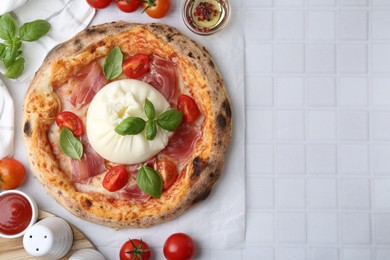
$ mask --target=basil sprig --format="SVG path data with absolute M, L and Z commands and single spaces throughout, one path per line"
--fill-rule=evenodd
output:
M 129 117 L 125 119 L 115 128 L 115 130 L 116 132 L 121 135 L 136 135 L 140 133 L 144 130 L 146 122 L 142 118 L 138 117 Z
M 60 133 L 59 144 L 60 148 L 68 157 L 80 160 L 83 154 L 83 146 L 82 144 L 74 135 L 68 128 L 62 128 Z
M 10 78 L 14 78 L 15 75 L 21 75 L 24 69 L 24 66 L 25 60 L 23 57 L 19 57 L 9 66 L 7 71 L 4 74 L 5 77 Z
M 163 183 L 162 178 L 155 170 L 147 166 L 143 165 L 139 170 L 137 174 L 136 181 L 137 184 L 140 189 L 147 194 L 155 198 L 160 198 L 162 191 L 163 187 Z
M 21 26 L 19 32 L 19 36 L 22 41 L 32 42 L 37 40 L 47 33 L 50 29 L 50 25 L 47 21 L 43 20 L 34 20 L 36 21 L 26 23 Z
M 115 46 L 109 53 L 104 62 L 103 67 L 103 73 L 107 81 L 108 81 L 121 75 L 122 73 L 123 54 L 118 46 Z
M 14 19 L 10 14 L 11 13 L 6 13 L 0 17 L 0 38 L 4 40 L 11 40 L 15 37 L 16 33 L 16 23 Z
M 163 113 L 159 116 L 157 120 L 157 124 L 162 128 L 164 129 L 172 132 L 176 130 L 180 125 L 182 121 L 182 114 L 180 111 L 173 109 L 172 109 Z
M 3 40 L 0 44 L 0 61 L 2 61 L 7 70 L 4 75 L 5 77 L 10 78 L 16 78 L 22 74 L 24 70 L 25 59 L 23 58 L 22 47 L 22 41 L 30 42 L 35 41 L 39 39 L 46 34 L 47 34 L 51 27 L 47 21 L 43 20 L 37 20 L 23 24 L 18 31 L 18 24 L 10 14 L 6 13 L 0 17 L 0 38 Z
M 153 120 L 155 117 L 155 109 L 153 104 L 150 100 L 146 99 L 145 98 L 144 110 L 146 115 L 149 120 Z
M 148 140 L 152 140 L 156 137 L 157 133 L 157 128 L 156 124 L 154 120 L 150 120 L 146 123 L 145 127 L 146 127 L 145 133 L 147 141 Z
M 128 117 L 124 119 L 121 123 L 116 126 L 115 132 L 121 135 L 136 135 L 142 132 L 146 127 L 145 134 L 147 140 L 152 140 L 156 137 L 157 133 L 157 125 L 162 128 L 168 131 L 172 132 L 176 130 L 180 125 L 182 121 L 182 114 L 180 111 L 173 109 L 168 110 L 159 115 L 156 119 L 155 116 L 155 109 L 153 104 L 150 100 L 146 99 L 144 105 L 144 110 L 146 115 L 148 119 L 147 121 L 139 117 Z

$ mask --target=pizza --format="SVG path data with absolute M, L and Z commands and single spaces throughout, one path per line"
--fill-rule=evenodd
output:
M 232 130 L 232 115 L 231 104 L 218 68 L 205 48 L 182 34 L 175 28 L 159 23 L 137 24 L 120 21 L 89 27 L 68 41 L 58 46 L 50 52 L 35 75 L 26 94 L 23 111 L 23 135 L 32 172 L 52 197 L 73 214 L 88 221 L 116 228 L 132 228 L 147 227 L 168 221 L 184 213 L 194 205 L 206 199 L 223 171 L 224 158 L 227 152 Z

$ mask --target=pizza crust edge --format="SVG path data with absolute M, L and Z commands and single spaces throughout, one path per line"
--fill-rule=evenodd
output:
M 26 95 L 23 114 L 23 135 L 33 173 L 55 200 L 77 216 L 95 223 L 110 226 L 115 228 L 138 227 L 147 227 L 168 221 L 180 215 L 199 202 L 207 198 L 222 172 L 225 154 L 231 137 L 232 125 L 232 115 L 231 104 L 226 92 L 222 78 L 210 55 L 205 48 L 182 34 L 174 28 L 163 24 L 135 24 L 124 22 L 114 22 L 90 27 L 78 34 L 73 38 L 55 48 L 46 58 L 34 78 Z M 107 214 L 102 218 L 88 210 L 94 202 L 94 197 L 83 194 L 74 193 L 74 187 L 64 179 L 58 178 L 64 174 L 58 166 L 43 126 L 52 124 L 56 115 L 61 111 L 60 102 L 50 86 L 50 74 L 49 69 L 53 61 L 64 56 L 76 54 L 110 35 L 117 34 L 138 26 L 143 26 L 148 30 L 171 46 L 180 56 L 184 57 L 196 67 L 205 77 L 207 85 L 214 87 L 208 89 L 211 100 L 208 118 L 214 127 L 208 133 L 208 140 L 212 140 L 209 154 L 205 154 L 198 150 L 197 156 L 191 159 L 188 174 L 187 184 L 184 197 L 177 205 L 161 214 L 153 214 L 139 219 L 121 220 L 116 214 L 110 219 Z

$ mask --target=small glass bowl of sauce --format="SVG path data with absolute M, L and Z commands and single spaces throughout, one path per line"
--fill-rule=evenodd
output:
M 188 29 L 195 33 L 199 35 L 210 35 L 215 33 L 219 31 L 226 26 L 230 17 L 231 9 L 230 5 L 229 0 L 186 0 L 183 5 L 182 14 L 184 22 Z
M 27 229 L 33 225 L 37 221 L 38 215 L 38 211 L 37 206 L 34 200 L 29 196 L 23 192 L 16 190 L 8 190 L 0 193 L 0 237 L 7 238 L 15 238 L 23 236 Z

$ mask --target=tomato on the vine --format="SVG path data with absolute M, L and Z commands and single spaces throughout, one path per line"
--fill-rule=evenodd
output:
M 167 15 L 170 10 L 171 6 L 171 0 L 147 0 L 143 5 L 145 11 L 150 17 L 158 19 L 159 18 L 161 18 Z
M 142 4 L 142 0 L 114 0 L 117 6 L 121 11 L 126 12 L 128 13 L 133 12 L 139 9 L 139 8 Z
M 123 166 L 114 166 L 107 172 L 103 180 L 102 184 L 104 188 L 111 192 L 117 191 L 118 190 L 122 188 L 127 184 L 128 180 L 128 173 L 126 170 Z
M 151 252 L 149 247 L 147 243 L 141 240 L 135 239 L 129 239 L 129 240 L 125 242 L 122 246 L 120 250 L 120 260 L 149 260 L 151 256 Z
M 123 70 L 126 75 L 130 78 L 134 79 L 139 78 L 145 74 L 149 69 L 150 65 L 150 61 L 148 55 L 138 54 L 128 58 L 123 62 L 122 67 Z
M 196 247 L 194 242 L 190 236 L 186 234 L 182 233 L 176 233 L 167 238 L 165 242 L 163 249 L 164 255 L 168 260 L 187 260 L 191 259 L 195 255 L 195 251 Z
M 112 0 L 87 0 L 87 3 L 92 7 L 96 9 L 102 9 L 107 7 L 111 4 Z
M 11 190 L 9 189 L 14 189 L 20 186 L 25 181 L 26 177 L 26 172 L 25 168 L 22 163 L 21 164 L 18 160 L 11 158 L 5 158 L 1 160 L 0 161 L 0 189 Z
M 178 102 L 178 108 L 183 114 L 183 122 L 190 123 L 194 122 L 199 117 L 200 113 L 200 112 L 196 103 L 191 97 L 183 94 L 179 97 Z
M 165 190 L 172 186 L 173 184 L 176 180 L 178 176 L 178 172 L 177 167 L 173 162 L 167 159 L 162 160 L 158 161 L 157 166 L 157 172 L 161 175 L 163 182 L 163 189 Z
M 79 136 L 83 135 L 84 131 L 83 124 L 79 117 L 73 113 L 68 111 L 64 111 L 60 113 L 59 113 L 56 118 L 55 120 L 57 124 L 60 128 L 67 128 L 72 131 L 72 132 L 75 136 Z

